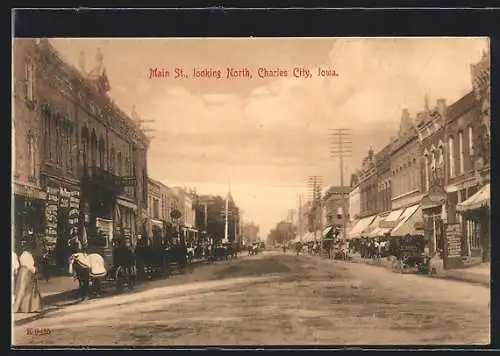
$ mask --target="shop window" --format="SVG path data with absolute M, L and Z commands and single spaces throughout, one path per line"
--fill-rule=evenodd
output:
M 35 79 L 34 70 L 34 64 L 30 61 L 29 61 L 25 63 L 25 68 L 24 87 L 24 91 L 25 99 L 28 104 L 32 104 L 34 101 L 34 77 Z
M 464 133 L 460 132 L 458 134 L 458 141 L 459 159 L 459 174 L 462 174 L 464 171 L 464 154 L 463 149 L 464 151 L 463 140 L 463 134 Z
M 455 176 L 455 171 L 454 152 L 454 139 L 453 137 L 449 137 L 448 142 L 448 151 L 449 155 L 448 156 L 449 163 L 449 177 L 451 178 Z
M 467 238 L 471 249 L 478 249 L 482 246 L 480 244 L 481 226 L 479 222 L 474 220 L 467 220 L 466 224 L 467 230 Z

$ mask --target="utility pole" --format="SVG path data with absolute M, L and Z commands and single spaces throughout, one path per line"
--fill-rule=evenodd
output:
M 340 165 L 340 181 L 342 196 L 342 208 L 343 206 L 342 217 L 343 222 L 342 231 L 342 236 L 344 240 L 346 237 L 346 198 L 344 192 L 344 159 L 352 156 L 352 151 L 353 145 L 352 138 L 353 138 L 351 129 L 345 128 L 339 128 L 335 129 L 330 129 L 330 156 L 333 158 L 338 158 Z
M 301 243 L 302 241 L 302 234 L 303 230 L 302 217 L 302 193 L 299 193 L 298 197 L 299 207 L 298 211 L 299 231 L 299 236 Z
M 319 219 L 321 219 L 321 200 L 323 177 L 321 176 L 308 176 L 308 183 L 309 199 L 312 204 L 312 209 L 314 234 L 314 239 L 316 243 L 317 240 L 318 216 L 319 212 Z M 318 227 L 321 229 L 321 226 Z

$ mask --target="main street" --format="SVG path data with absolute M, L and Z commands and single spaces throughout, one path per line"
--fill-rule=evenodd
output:
M 486 287 L 459 282 L 412 275 L 395 274 L 383 268 L 352 263 L 323 260 L 316 257 L 286 255 L 270 252 L 263 255 L 198 267 L 190 274 L 140 285 L 135 292 L 85 302 L 51 312 L 45 318 L 14 328 L 15 345 L 77 345 L 100 346 L 108 345 L 147 346 L 195 345 L 293 345 L 434 344 L 489 344 L 489 306 L 490 290 Z M 51 335 L 27 335 L 26 330 L 46 329 Z

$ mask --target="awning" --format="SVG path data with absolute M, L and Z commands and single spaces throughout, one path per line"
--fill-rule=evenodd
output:
M 116 202 L 118 203 L 116 204 L 135 210 L 133 211 L 137 210 L 137 206 L 136 204 L 123 199 L 117 198 Z
M 369 234 L 369 237 L 381 237 L 385 235 L 385 234 L 390 232 L 390 230 L 389 228 L 377 227 Z
M 379 222 L 383 219 L 379 216 L 376 216 L 374 220 L 363 230 L 361 231 L 361 235 L 364 236 L 369 237 L 371 236 L 373 231 L 379 227 Z
M 333 226 L 328 226 L 330 227 L 325 228 L 322 235 L 324 237 L 332 230 Z
M 460 212 L 464 212 L 490 206 L 490 184 L 488 183 L 479 190 L 479 191 L 463 202 L 457 204 L 456 209 Z
M 158 227 L 163 228 L 163 222 L 159 220 L 151 219 L 152 224 Z
M 364 230 L 372 223 L 375 218 L 375 215 L 368 217 L 359 220 L 356 224 L 351 230 L 348 234 L 348 238 L 354 238 L 359 237 Z
M 423 221 L 422 214 L 422 210 L 420 204 L 416 204 L 416 205 L 406 208 L 402 215 L 400 221 L 395 228 L 391 231 L 391 236 L 404 236 L 408 234 L 413 235 L 417 235 L 417 230 L 415 227 L 415 223 Z
M 398 220 L 402 214 L 404 209 L 396 209 L 398 210 L 391 211 L 389 215 L 383 220 L 389 222 L 394 222 Z

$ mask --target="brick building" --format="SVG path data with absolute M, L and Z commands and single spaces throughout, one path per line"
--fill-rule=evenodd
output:
M 370 148 L 367 155 L 363 160 L 362 167 L 351 178 L 351 193 L 349 193 L 349 203 L 355 210 L 359 205 L 359 214 L 352 211 L 349 213 L 357 215 L 357 219 L 353 221 L 347 235 L 350 239 L 364 236 L 368 233 L 373 222 L 378 212 L 378 181 L 374 151 Z M 358 201 L 358 195 L 359 197 L 359 204 Z M 359 195 L 356 192 L 359 191 Z
M 422 140 L 424 165 L 422 171 L 423 185 L 427 194 L 422 200 L 423 215 L 426 235 L 430 243 L 431 251 L 441 250 L 446 269 L 489 259 L 489 210 L 477 209 L 472 213 L 459 213 L 457 206 L 474 196 L 484 184 L 489 183 L 490 164 L 489 110 L 484 108 L 488 108 L 489 92 L 489 54 L 485 52 L 479 63 L 471 66 L 471 75 L 474 89 L 446 108 L 445 100 L 439 100 L 435 109 L 428 110 L 428 115 L 422 115 L 418 123 L 419 134 Z M 482 215 L 477 216 L 478 210 Z
M 330 187 L 325 193 L 323 197 L 323 202 L 322 206 L 324 210 L 325 222 L 325 227 L 332 227 L 338 228 L 341 232 L 345 228 L 349 228 L 349 197 L 350 187 L 342 187 Z
M 37 45 L 33 39 L 19 39 L 14 42 L 13 51 L 13 95 L 12 99 L 13 113 L 12 121 L 13 177 L 13 190 L 14 240 L 19 249 L 22 241 L 28 241 L 32 236 L 40 238 L 44 233 L 43 211 L 46 192 L 40 188 L 40 168 L 42 140 L 43 136 L 40 117 L 40 110 L 37 104 L 37 93 L 39 77 L 38 61 L 36 57 Z
M 387 145 L 381 150 L 375 154 L 375 160 L 377 179 L 378 184 L 377 189 L 377 211 L 381 213 L 387 212 L 391 210 L 391 182 L 392 178 L 391 171 L 391 145 Z
M 108 96 L 109 84 L 101 52 L 97 52 L 95 64 L 90 71 L 85 71 L 83 61 L 79 70 L 65 62 L 48 40 L 22 39 L 14 42 L 15 60 L 19 69 L 26 65 L 26 74 L 15 73 L 16 78 L 35 78 L 26 91 L 31 98 L 27 108 L 32 111 L 31 124 L 38 119 L 38 125 L 31 125 L 37 130 L 36 145 L 38 154 L 33 160 L 39 163 L 39 180 L 34 178 L 45 193 L 43 239 L 47 249 L 53 252 L 53 260 L 62 266 L 68 257 L 67 242 L 71 236 L 80 235 L 91 251 L 99 252 L 107 256 L 107 249 L 113 236 L 124 235 L 133 239 L 142 226 L 147 204 L 147 156 L 148 140 L 135 122 L 114 104 Z M 24 165 L 23 149 L 19 149 L 20 156 L 16 164 Z M 16 126 L 24 116 L 15 114 Z

